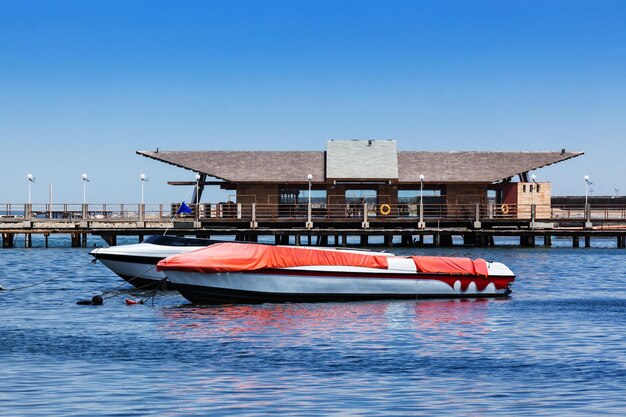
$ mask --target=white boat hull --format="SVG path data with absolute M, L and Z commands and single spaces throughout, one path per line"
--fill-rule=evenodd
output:
M 94 249 L 90 254 L 116 274 L 134 286 L 141 289 L 153 288 L 157 286 L 164 288 L 174 289 L 173 286 L 169 285 L 164 281 L 166 277 L 164 273 L 156 270 L 156 264 L 161 260 L 169 256 L 176 255 L 205 247 L 203 246 L 166 246 L 147 243 L 138 243 L 140 244 L 125 245 Z
M 507 282 L 513 277 L 509 276 L 484 278 L 463 276 L 456 277 L 409 273 L 327 273 L 311 270 L 307 271 L 290 269 L 266 271 L 213 273 L 188 272 L 172 270 L 165 271 L 168 278 L 183 296 L 193 303 L 200 304 L 227 302 L 303 301 L 321 301 L 355 299 L 365 299 L 455 297 L 489 297 L 506 296 L 511 292 Z
M 126 260 L 99 259 L 99 261 L 116 274 L 128 282 L 134 285 L 138 288 L 151 285 L 156 285 L 160 282 L 166 279 L 166 277 L 164 273 L 157 271 L 155 267 L 160 259 L 155 259 L 153 263 L 149 264 L 143 263 L 138 263 L 130 257 Z

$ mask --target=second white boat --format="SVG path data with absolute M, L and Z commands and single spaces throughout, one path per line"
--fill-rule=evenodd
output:
M 213 240 L 172 236 L 155 235 L 148 237 L 140 243 L 127 245 L 114 246 L 94 249 L 90 253 L 93 257 L 126 281 L 138 288 L 147 289 L 158 287 L 165 289 L 174 289 L 173 285 L 167 281 L 164 273 L 156 270 L 157 263 L 167 257 L 200 249 L 217 242 Z

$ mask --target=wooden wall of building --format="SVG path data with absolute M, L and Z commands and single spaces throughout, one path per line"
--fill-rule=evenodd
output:
M 254 203 L 261 204 L 270 204 L 274 205 L 278 204 L 279 190 L 278 185 L 256 184 L 237 184 L 237 203 L 248 204 Z
M 520 218 L 529 218 L 532 204 L 536 204 L 536 218 L 546 218 L 550 216 L 551 206 L 551 196 L 552 184 L 547 182 L 536 183 L 530 182 L 512 182 L 494 185 L 490 188 L 501 192 L 501 201 L 498 202 L 500 206 L 504 205 L 508 206 L 510 216 Z
M 475 215 L 475 204 L 485 204 L 487 200 L 487 184 L 448 184 L 446 187 L 446 199 L 448 206 L 448 214 L 452 216 L 465 216 L 469 218 Z
M 532 203 L 536 205 L 536 218 L 546 218 L 550 217 L 552 184 L 547 182 L 537 183 L 527 182 L 529 183 L 517 183 L 517 193 L 518 215 L 519 218 L 526 218 L 530 217 Z
M 551 191 L 552 187 L 550 183 L 526 183 L 511 182 L 492 185 L 482 184 L 446 184 L 445 192 L 448 214 L 455 217 L 464 216 L 471 218 L 475 215 L 475 204 L 487 204 L 487 195 L 488 189 L 495 190 L 499 193 L 498 210 L 503 204 L 508 206 L 507 214 L 513 217 L 524 218 L 530 217 L 531 204 L 535 203 L 537 211 L 537 218 L 549 217 L 550 213 Z M 326 201 L 329 206 L 346 204 L 346 194 L 350 190 L 375 190 L 377 197 L 377 204 L 390 204 L 393 210 L 398 204 L 398 186 L 394 184 L 328 184 Z M 236 189 L 237 197 L 237 202 L 246 205 L 256 203 L 259 208 L 266 205 L 265 210 L 275 210 L 279 202 L 281 187 L 276 184 L 238 184 Z

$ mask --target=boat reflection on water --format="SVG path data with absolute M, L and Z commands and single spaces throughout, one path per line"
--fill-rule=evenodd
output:
M 475 332 L 490 332 L 487 326 L 489 306 L 496 302 L 507 302 L 507 300 L 481 299 L 453 299 L 451 300 L 431 300 L 337 303 L 304 303 L 280 304 L 193 306 L 187 305 L 159 310 L 164 318 L 163 329 L 169 337 L 188 339 L 199 339 L 225 336 L 264 335 L 271 333 L 289 333 L 304 337 L 327 337 L 332 339 L 337 332 L 353 334 L 353 338 L 370 338 L 370 335 L 397 329 L 425 331 L 436 330 L 440 336 L 442 329 L 447 330 L 444 334 L 462 335 L 458 333 L 470 329 Z
M 490 302 L 496 302 L 499 300 L 473 299 L 462 299 L 458 300 L 443 300 L 418 302 L 414 304 L 415 316 L 419 318 L 418 322 L 419 328 L 426 329 L 431 328 L 436 329 L 445 324 L 457 324 L 478 325 L 484 323 L 487 310 Z
M 335 303 L 331 304 L 323 303 L 305 303 L 301 304 L 270 304 L 242 305 L 230 304 L 199 307 L 191 305 L 161 310 L 167 320 L 168 330 L 188 338 L 224 336 L 232 336 L 248 333 L 266 334 L 271 332 L 300 331 L 309 331 L 316 334 L 332 331 L 339 324 L 345 329 L 355 326 L 376 325 L 383 319 L 387 303 L 355 303 L 349 304 Z

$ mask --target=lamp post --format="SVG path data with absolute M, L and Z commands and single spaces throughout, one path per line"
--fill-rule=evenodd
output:
M 419 177 L 420 183 L 420 198 L 419 217 L 418 228 L 423 229 L 425 228 L 424 218 L 423 203 L 423 185 L 425 176 L 422 173 Z
M 592 184 L 590 181 L 590 177 L 587 175 L 584 176 L 585 184 L 585 207 L 587 206 L 588 202 L 588 195 L 589 185 L 593 185 Z
M 28 186 L 28 203 L 30 206 L 31 202 L 31 184 L 35 182 L 35 178 L 31 173 L 27 174 Z
M 312 227 L 312 222 L 311 218 L 312 216 L 311 195 L 311 191 L 313 175 L 309 173 L 308 175 L 307 173 L 308 189 L 308 197 L 307 218 L 307 222 L 306 227 L 309 229 L 313 228 Z
M 83 194 L 82 215 L 82 220 L 86 220 L 88 216 L 88 211 L 86 201 L 86 183 L 90 181 L 86 173 L 83 173 L 81 177 L 82 177 L 83 185 Z
M 200 174 L 196 174 L 195 176 L 196 182 L 196 191 L 195 200 L 196 206 L 199 202 L 199 181 L 201 177 Z
M 83 186 L 83 204 L 86 204 L 86 183 L 90 181 L 87 174 L 85 173 L 82 174 Z
M 308 174 L 307 176 L 308 186 L 308 201 L 309 207 L 311 204 L 311 191 L 313 175 L 312 174 Z
M 536 175 L 532 174 L 530 178 L 531 178 L 530 190 L 531 194 L 531 226 L 533 229 L 535 224 L 536 210 L 534 198 L 534 194 L 536 189 Z
M 141 203 L 139 209 L 139 214 L 140 220 L 143 220 L 145 217 L 144 193 L 144 185 L 145 181 L 147 181 L 146 175 L 142 173 L 139 177 L 141 182 Z
M 587 175 L 584 176 L 585 184 L 585 220 L 586 218 L 585 224 L 585 228 L 588 229 L 592 228 L 591 217 L 590 208 L 588 204 L 589 185 L 593 185 L 593 183 L 588 179 L 591 178 Z
M 143 207 L 144 201 L 144 182 L 147 181 L 146 175 L 142 173 L 141 175 L 140 173 L 141 189 L 141 203 Z
M 31 218 L 32 213 L 31 194 L 31 184 L 36 181 L 32 174 L 28 173 L 30 174 L 27 174 L 28 186 L 28 203 L 25 207 L 25 219 L 30 220 Z M 31 235 L 29 235 L 29 240 L 31 237 Z
M 197 222 L 199 218 L 199 209 L 198 205 L 199 201 L 199 181 L 201 177 L 199 173 L 196 173 L 195 177 L 196 181 L 195 204 L 195 217 Z

